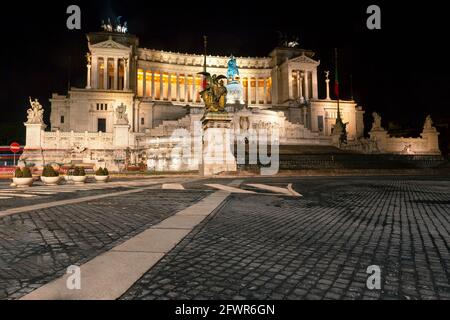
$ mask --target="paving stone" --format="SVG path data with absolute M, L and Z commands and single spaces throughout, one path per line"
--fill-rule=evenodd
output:
M 280 181 L 294 183 L 294 189 L 303 194 L 303 198 L 255 195 L 232 195 L 226 205 L 212 217 L 206 219 L 159 263 L 147 273 L 124 294 L 123 299 L 145 299 L 156 296 L 163 278 L 175 286 L 170 292 L 184 293 L 189 299 L 243 298 L 252 299 L 407 299 L 433 298 L 449 299 L 450 266 L 448 257 L 450 236 L 450 181 L 436 178 L 381 177 L 367 178 L 349 178 L 295 178 Z M 379 265 L 381 269 L 382 290 L 367 290 L 366 283 L 368 275 L 366 271 L 369 265 Z M 273 178 L 266 181 L 254 179 L 258 183 L 273 183 L 278 180 Z M 200 291 L 194 281 L 203 285 Z M 217 288 L 226 288 L 219 295 Z M 159 295 L 170 298 L 165 291 Z M 150 288 L 149 284 L 159 284 Z
M 0 299 L 17 299 L 40 286 L 57 278 L 65 273 L 68 266 L 73 265 L 80 265 L 110 249 L 202 199 L 207 193 L 199 191 L 174 191 L 146 190 L 142 192 L 118 197 L 106 198 L 87 202 L 55 207 L 22 213 L 0 218 L 0 295 Z M 170 280 L 166 285 L 173 285 Z

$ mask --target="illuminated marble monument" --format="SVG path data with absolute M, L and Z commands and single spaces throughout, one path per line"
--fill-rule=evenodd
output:
M 102 24 L 102 31 L 87 34 L 89 52 L 86 56 L 86 86 L 82 88 L 71 88 L 66 95 L 53 94 L 50 100 L 51 108 L 50 125 L 46 132 L 44 122 L 26 122 L 27 135 L 26 148 L 20 160 L 38 164 L 43 162 L 74 163 L 84 163 L 115 168 L 114 153 L 126 150 L 125 162 L 129 164 L 147 163 L 149 170 L 164 171 L 199 170 L 200 162 L 187 151 L 175 154 L 172 133 L 182 131 L 194 140 L 200 138 L 196 128 L 204 115 L 205 107 L 201 96 L 203 80 L 204 61 L 210 74 L 226 75 L 223 80 L 227 93 L 225 97 L 227 116 L 230 131 L 235 131 L 244 125 L 257 131 L 276 129 L 279 133 L 280 144 L 333 146 L 333 132 L 337 117 L 337 101 L 330 99 L 328 76 L 324 83 L 327 87 L 327 96 L 322 100 L 318 95 L 320 61 L 315 60 L 313 51 L 302 49 L 291 43 L 273 49 L 267 57 L 231 57 L 168 52 L 140 47 L 138 37 L 128 33 L 126 24 L 116 23 L 121 27 L 113 26 L 110 21 Z M 385 133 L 372 130 L 370 139 L 364 139 L 363 109 L 354 101 L 341 101 L 339 105 L 342 122 L 346 124 L 347 144 L 341 147 L 358 151 L 356 146 L 375 141 L 379 146 L 370 152 L 403 152 L 406 144 L 413 145 L 409 150 L 418 154 L 438 154 L 437 133 L 428 124 L 420 140 L 414 141 L 392 140 Z

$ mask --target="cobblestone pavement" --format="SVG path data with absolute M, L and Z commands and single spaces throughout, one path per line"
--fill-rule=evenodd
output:
M 244 184 L 256 181 L 282 185 L 293 181 L 295 190 L 303 194 L 302 198 L 277 196 L 234 194 L 220 211 L 206 220 L 126 292 L 121 299 L 450 299 L 450 180 L 398 177 L 378 178 L 317 178 L 247 179 Z M 381 266 L 381 290 L 367 290 L 367 268 L 371 265 Z
M 210 192 L 199 191 L 165 191 L 154 189 L 119 197 L 117 196 L 69 205 L 60 206 L 17 214 L 0 218 L 0 299 L 17 299 L 48 282 L 64 274 L 69 265 L 80 265 L 121 243 L 175 213 L 197 202 Z
M 123 191 L 159 183 L 163 183 L 167 181 L 184 181 L 184 178 L 170 178 L 172 179 L 160 178 L 124 179 L 113 177 L 109 183 L 105 184 L 95 183 L 91 176 L 88 183 L 79 185 L 63 182 L 57 186 L 46 186 L 39 182 L 35 182 L 31 188 L 18 188 L 10 187 L 10 181 L 0 181 L 0 211 L 18 207 L 63 200 L 71 199 Z

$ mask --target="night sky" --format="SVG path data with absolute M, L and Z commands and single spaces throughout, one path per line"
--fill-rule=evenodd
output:
M 316 59 L 322 60 L 319 72 L 320 98 L 325 95 L 323 70 L 334 70 L 334 47 L 339 49 L 339 68 L 342 98 L 350 98 L 350 75 L 353 75 L 354 98 L 366 111 L 366 127 L 371 123 L 371 113 L 375 110 L 382 114 L 384 126 L 391 122 L 406 128 L 418 128 L 422 126 L 425 116 L 430 113 L 438 124 L 448 124 L 450 117 L 450 104 L 448 99 L 450 84 L 449 76 L 448 23 L 447 12 L 442 1 L 428 2 L 426 6 L 410 1 L 392 1 L 388 3 L 377 1 L 352 3 L 347 1 L 275 1 L 271 4 L 265 1 L 209 1 L 186 1 L 177 5 L 171 2 L 164 6 L 155 1 L 17 1 L 4 7 L 2 14 L 0 97 L 2 112 L 0 119 L 0 145 L 17 139 L 22 143 L 29 96 L 38 98 L 45 108 L 48 120 L 52 92 L 66 94 L 69 77 L 71 86 L 85 87 L 85 54 L 87 50 L 86 33 L 100 30 L 100 20 L 122 16 L 122 21 L 128 21 L 129 31 L 140 38 L 140 47 L 144 47 L 179 52 L 202 53 L 202 34 L 209 35 L 209 54 L 244 56 L 266 56 L 278 43 L 278 31 L 299 37 L 301 48 L 316 50 Z M 78 4 L 82 11 L 82 31 L 71 31 L 66 28 L 66 7 L 71 4 Z M 371 4 L 379 4 L 382 12 L 382 30 L 371 31 L 366 28 L 366 7 Z

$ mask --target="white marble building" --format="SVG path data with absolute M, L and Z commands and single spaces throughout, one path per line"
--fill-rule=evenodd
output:
M 33 130 L 43 130 L 39 134 L 27 132 L 27 136 L 36 135 L 41 139 L 29 139 L 22 159 L 37 163 L 53 161 L 62 163 L 79 162 L 115 167 L 114 160 L 125 160 L 129 163 L 146 162 L 156 170 L 195 170 L 199 164 L 193 161 L 185 168 L 174 165 L 170 153 L 173 144 L 168 137 L 176 130 L 183 128 L 193 133 L 194 122 L 200 119 L 203 112 L 203 104 L 199 95 L 202 78 L 197 73 L 203 70 L 204 55 L 176 53 L 150 49 L 140 48 L 138 38 L 130 34 L 104 31 L 87 34 L 88 46 L 85 88 L 73 88 L 65 95 L 52 94 L 51 100 L 51 114 L 49 132 L 33 123 Z M 294 47 L 277 47 L 266 57 L 236 57 L 239 70 L 238 87 L 229 86 L 227 100 L 233 114 L 234 127 L 238 128 L 244 119 L 252 129 L 276 127 L 280 130 L 280 143 L 304 145 L 313 144 L 332 145 L 331 137 L 337 114 L 337 101 L 329 99 L 329 81 L 321 85 L 327 86 L 327 97 L 319 98 L 318 93 L 318 75 L 321 62 L 314 59 L 314 52 Z M 340 101 L 341 118 L 347 125 L 348 141 L 352 143 L 363 137 L 364 130 L 363 117 L 365 111 L 353 101 Z M 206 56 L 207 72 L 226 75 L 229 56 Z M 118 122 L 116 109 L 120 106 L 125 106 L 127 118 L 126 124 Z
M 114 120 L 114 108 L 122 103 L 126 104 L 132 132 L 143 132 L 156 127 L 165 120 L 175 120 L 189 113 L 190 108 L 196 109 L 203 106 L 199 93 L 201 86 L 201 76 L 196 74 L 203 69 L 203 55 L 185 54 L 138 48 L 138 38 L 127 34 L 101 32 L 88 34 L 89 58 L 87 69 L 87 84 L 85 88 L 73 88 L 64 96 L 54 94 L 51 99 L 51 130 L 85 132 L 112 132 Z M 330 135 L 335 121 L 337 110 L 336 102 L 329 99 L 318 99 L 318 76 L 320 61 L 313 60 L 314 52 L 302 49 L 280 47 L 274 49 L 266 58 L 237 58 L 241 83 L 243 87 L 243 102 L 250 108 L 265 109 L 283 111 L 290 122 L 301 124 L 312 131 L 324 136 Z M 363 130 L 362 116 L 364 112 L 352 101 L 341 101 L 341 112 L 344 122 L 349 122 L 349 138 L 354 139 L 362 136 Z M 208 71 L 212 74 L 226 74 L 229 57 L 221 56 L 207 56 Z

